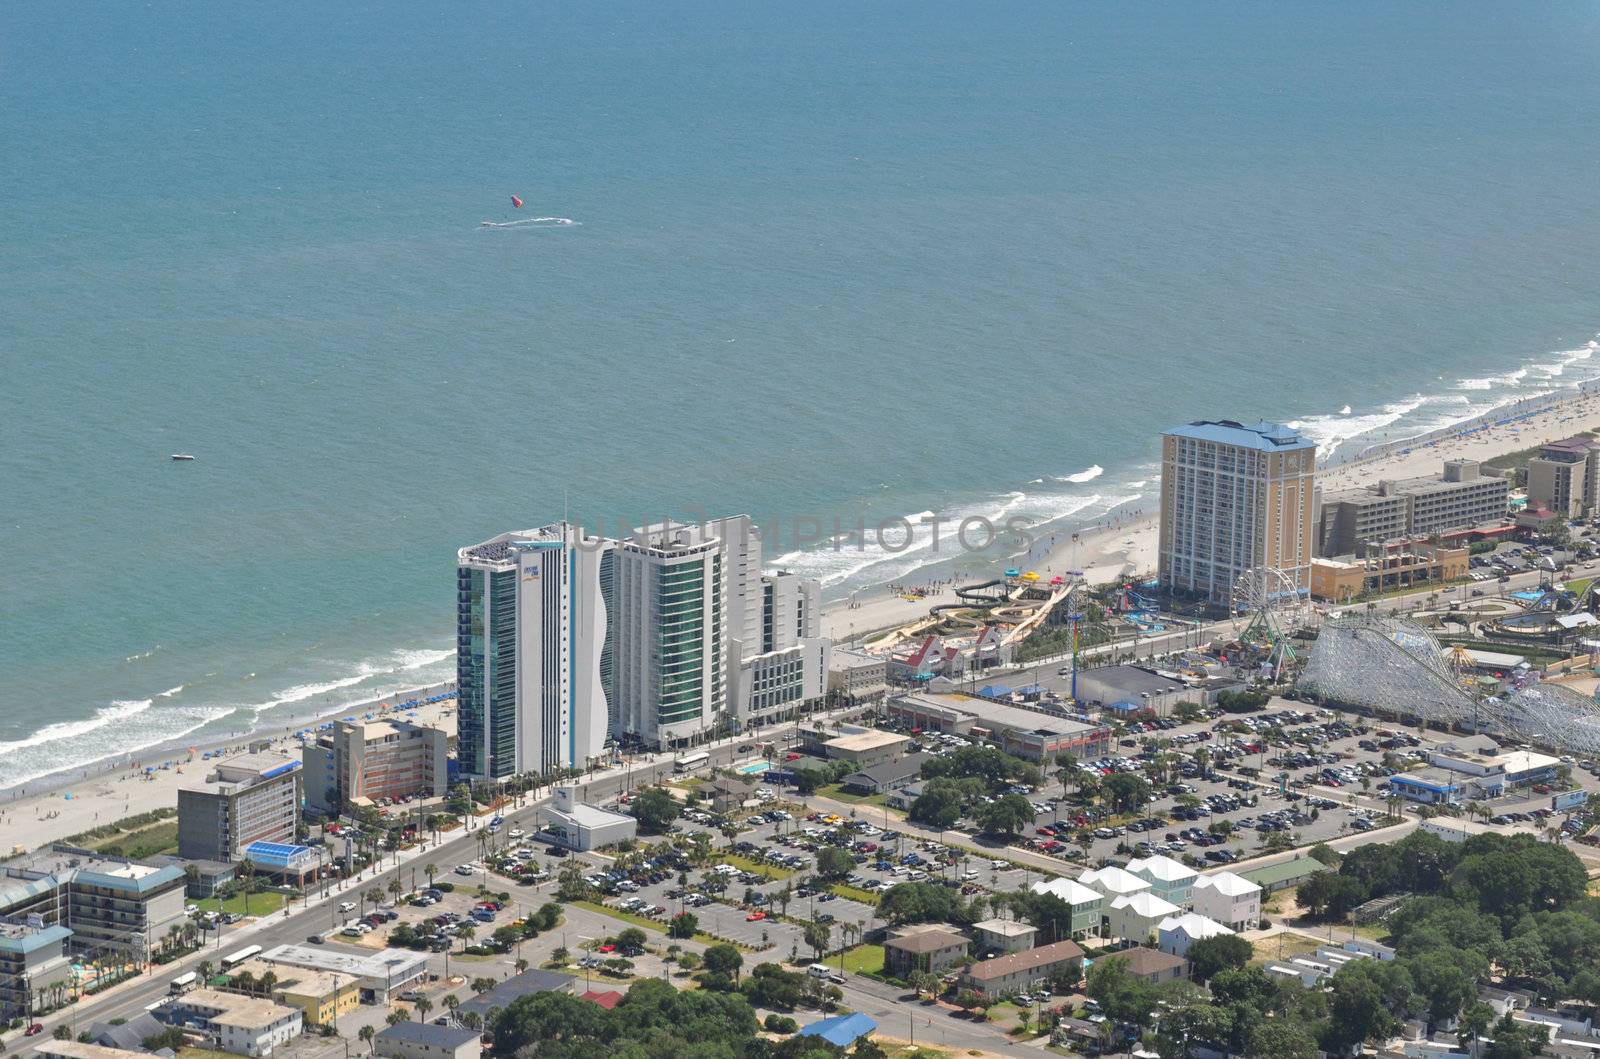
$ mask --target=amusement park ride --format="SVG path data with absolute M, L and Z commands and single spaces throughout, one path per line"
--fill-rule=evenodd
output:
M 1235 636 L 1267 666 L 1274 681 L 1281 680 L 1298 659 L 1292 641 L 1293 634 L 1306 620 L 1308 610 L 1307 595 L 1283 570 L 1267 567 L 1249 569 L 1237 579 L 1232 590 L 1231 611 L 1235 624 L 1248 615 L 1248 621 Z

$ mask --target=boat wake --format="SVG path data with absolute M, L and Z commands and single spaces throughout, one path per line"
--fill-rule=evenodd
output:
M 481 221 L 481 227 L 495 229 L 542 228 L 562 228 L 582 225 L 571 218 L 549 216 L 543 217 L 528 218 L 505 222 L 498 222 L 487 220 Z

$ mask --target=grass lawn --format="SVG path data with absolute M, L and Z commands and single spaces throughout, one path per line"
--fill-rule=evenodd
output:
M 876 906 L 881 899 L 878 894 L 844 884 L 833 884 L 829 889 L 840 897 L 847 898 L 871 906 Z
M 818 788 L 817 795 L 852 804 L 872 806 L 882 808 L 887 806 L 887 794 L 861 795 L 844 791 L 839 785 L 835 784 Z
M 842 956 L 843 968 L 846 972 L 880 974 L 884 966 L 884 949 L 882 945 L 872 944 L 860 944 L 848 950 Z M 830 967 L 838 966 L 837 957 L 831 957 L 825 961 Z
M 775 880 L 787 879 L 794 875 L 794 870 L 786 867 L 770 864 L 748 858 L 738 854 L 728 853 L 721 856 L 720 860 L 748 872 L 758 875 L 764 874 Z
M 166 820 L 129 832 L 123 832 L 95 842 L 92 847 L 98 851 L 137 859 L 177 851 L 177 820 Z
M 1257 964 L 1290 959 L 1294 957 L 1313 952 L 1326 942 L 1303 935 L 1287 932 L 1281 932 L 1255 942 L 1255 956 L 1251 962 Z
M 236 895 L 223 902 L 214 897 L 201 899 L 195 902 L 201 910 L 245 914 L 252 916 L 266 915 L 281 910 L 286 900 L 286 895 L 274 892 L 262 892 L 249 895 L 247 910 L 244 895 Z
M 1390 937 L 1390 931 L 1388 927 L 1380 923 L 1352 926 L 1344 925 L 1338 926 L 1338 931 L 1348 930 L 1353 932 L 1356 936 L 1383 943 Z

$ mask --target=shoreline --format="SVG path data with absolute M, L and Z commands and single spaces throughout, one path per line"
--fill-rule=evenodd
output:
M 1317 471 L 1318 489 L 1330 492 L 1376 485 L 1379 481 L 1439 474 L 1446 459 L 1467 458 L 1481 461 L 1541 445 L 1586 430 L 1600 430 L 1600 381 L 1582 381 L 1542 395 L 1511 402 L 1444 427 L 1354 448 L 1342 443 Z M 1006 561 L 1048 576 L 1080 569 L 1091 586 L 1125 577 L 1154 575 L 1157 566 L 1158 526 L 1155 512 L 1111 510 L 1095 525 L 1079 529 L 1059 528 L 1047 538 Z M 841 646 L 857 645 L 864 637 L 906 624 L 926 614 L 929 606 L 957 601 L 947 580 L 913 605 L 888 585 L 823 604 L 823 630 Z M 948 578 L 954 559 L 917 571 L 932 580 Z M 920 576 L 905 587 L 921 589 L 930 584 Z
M 1036 570 L 1047 576 L 1081 569 L 1090 585 L 1155 572 L 1157 517 L 1140 506 L 1142 498 L 1105 512 L 1096 522 L 1074 528 L 1068 519 L 1029 527 L 1039 535 L 1023 553 L 983 561 L 988 570 L 964 568 L 959 553 L 918 568 L 914 578 L 866 587 L 823 602 L 822 629 L 842 647 L 857 645 L 865 637 L 926 616 L 929 606 L 956 601 L 954 586 L 996 577 L 1002 564 Z M 1382 479 L 1437 474 L 1446 458 L 1483 459 L 1528 448 L 1587 429 L 1600 430 L 1600 379 L 1591 379 L 1503 405 L 1453 424 L 1418 434 L 1378 441 L 1356 448 L 1343 441 L 1318 469 L 1318 487 L 1328 491 L 1371 485 Z M 137 777 L 149 763 L 166 763 L 151 775 L 173 778 L 194 747 L 196 761 L 205 751 L 234 750 L 263 740 L 280 749 L 298 731 L 387 703 L 433 693 L 449 684 L 437 682 L 320 708 L 308 702 L 309 710 L 288 722 L 193 742 L 180 737 L 141 750 L 42 776 L 0 790 L 0 823 L 15 824 L 14 815 L 51 803 L 57 815 L 37 818 L 36 822 L 83 814 L 59 812 L 84 797 L 77 787 L 104 798 L 108 785 L 163 786 Z M 57 838 L 106 822 L 94 817 L 78 826 L 59 825 Z M 121 816 L 137 813 L 129 796 Z M 904 597 L 912 589 L 925 593 L 911 601 Z
M 394 704 L 454 689 L 454 682 L 437 682 L 398 690 L 326 708 L 291 720 L 287 726 L 255 729 L 191 743 L 181 738 L 73 769 L 37 777 L 0 791 L 0 825 L 5 825 L 6 845 L 0 857 L 14 853 L 19 846 L 34 850 L 101 825 L 164 807 L 176 807 L 176 789 L 196 775 L 204 775 L 213 763 L 202 755 L 221 751 L 223 756 L 247 751 L 252 744 L 269 744 L 263 749 L 299 758 L 299 731 L 354 715 L 386 716 L 394 712 Z M 414 709 L 443 713 L 454 708 L 454 701 Z

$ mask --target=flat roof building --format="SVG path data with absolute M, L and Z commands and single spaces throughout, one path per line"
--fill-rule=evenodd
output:
M 887 715 L 904 726 L 988 739 L 1009 753 L 1037 761 L 1067 752 L 1079 759 L 1104 756 L 1110 745 L 1110 729 L 1106 726 L 1081 722 L 1052 714 L 959 693 L 918 693 L 892 698 L 886 704 Z
M 557 992 L 572 993 L 575 979 L 572 975 L 537 969 L 530 969 L 503 981 L 488 991 L 460 1004 L 457 1010 L 457 1018 L 474 1013 L 484 1019 L 492 1009 L 503 1009 L 518 997 L 545 992 Z
M 1250 426 L 1227 420 L 1195 422 L 1169 430 L 1162 437 L 1162 478 L 1159 529 L 1159 581 L 1167 590 L 1198 595 L 1217 605 L 1229 605 L 1236 581 L 1248 570 L 1266 567 L 1282 570 L 1299 588 L 1310 590 L 1316 443 L 1286 426 L 1262 421 Z
M 893 760 L 904 754 L 910 742 L 908 736 L 876 729 L 859 729 L 832 736 L 826 730 L 801 728 L 802 744 L 809 749 L 821 753 L 830 760 L 846 760 L 862 769 Z
M 420 1022 L 404 1021 L 380 1030 L 373 1039 L 373 1053 L 386 1059 L 479 1059 L 482 1053 L 481 1032 L 454 1026 L 446 1026 Z
M 1375 486 L 1336 491 L 1322 495 L 1317 527 L 1317 555 L 1330 558 L 1361 554 L 1366 547 L 1401 539 L 1440 536 L 1446 538 L 1464 537 L 1479 527 L 1499 526 L 1507 518 L 1510 483 L 1504 476 L 1482 474 L 1478 461 L 1461 459 L 1446 461 L 1441 475 L 1382 481 Z
M 539 812 L 545 822 L 542 830 L 560 844 L 574 850 L 587 851 L 633 839 L 637 836 L 637 820 L 633 817 L 578 802 L 573 787 L 556 787 L 551 803 Z
M 256 1057 L 271 1056 L 274 1051 L 290 1042 L 303 1031 L 303 1016 L 299 1009 L 268 1000 L 202 987 L 183 994 L 172 1002 L 184 1021 L 195 1023 L 214 1038 L 221 1049 L 234 1054 Z
M 245 847 L 254 841 L 293 844 L 296 838 L 302 793 L 302 762 L 279 754 L 254 753 L 216 760 L 213 771 L 201 782 L 181 787 L 178 792 L 179 854 L 182 858 L 235 862 L 243 859 Z
M 67 953 L 67 942 L 73 933 L 62 925 L 46 925 L 40 917 L 30 917 L 22 922 L 0 922 L 0 1022 L 28 1016 L 44 1007 L 52 1006 L 55 992 L 65 989 L 71 979 L 71 961 Z
M 448 735 L 442 728 L 386 718 L 369 721 L 339 721 L 316 741 L 302 747 L 306 807 L 326 815 L 339 815 L 348 802 L 357 806 L 384 805 L 404 800 L 444 798 L 448 791 Z
M 139 963 L 149 960 L 171 928 L 186 922 L 183 871 L 172 865 L 153 867 L 123 858 L 59 844 L 31 854 L 0 869 L 0 916 L 9 917 L 14 924 L 66 927 L 65 951 L 70 955 L 100 957 L 117 952 Z M 53 942 L 18 941 L 20 948 L 29 948 Z
M 1037 934 L 1037 928 L 1028 923 L 1014 920 L 988 919 L 973 924 L 971 928 L 973 935 L 973 946 L 978 953 L 992 952 L 1006 954 L 1033 948 Z
M 318 946 L 282 945 L 258 954 L 261 961 L 353 977 L 358 981 L 363 1001 L 387 1004 L 392 994 L 397 994 L 424 977 L 427 971 L 429 953 L 393 948 L 378 950 L 356 950 L 328 944 Z

